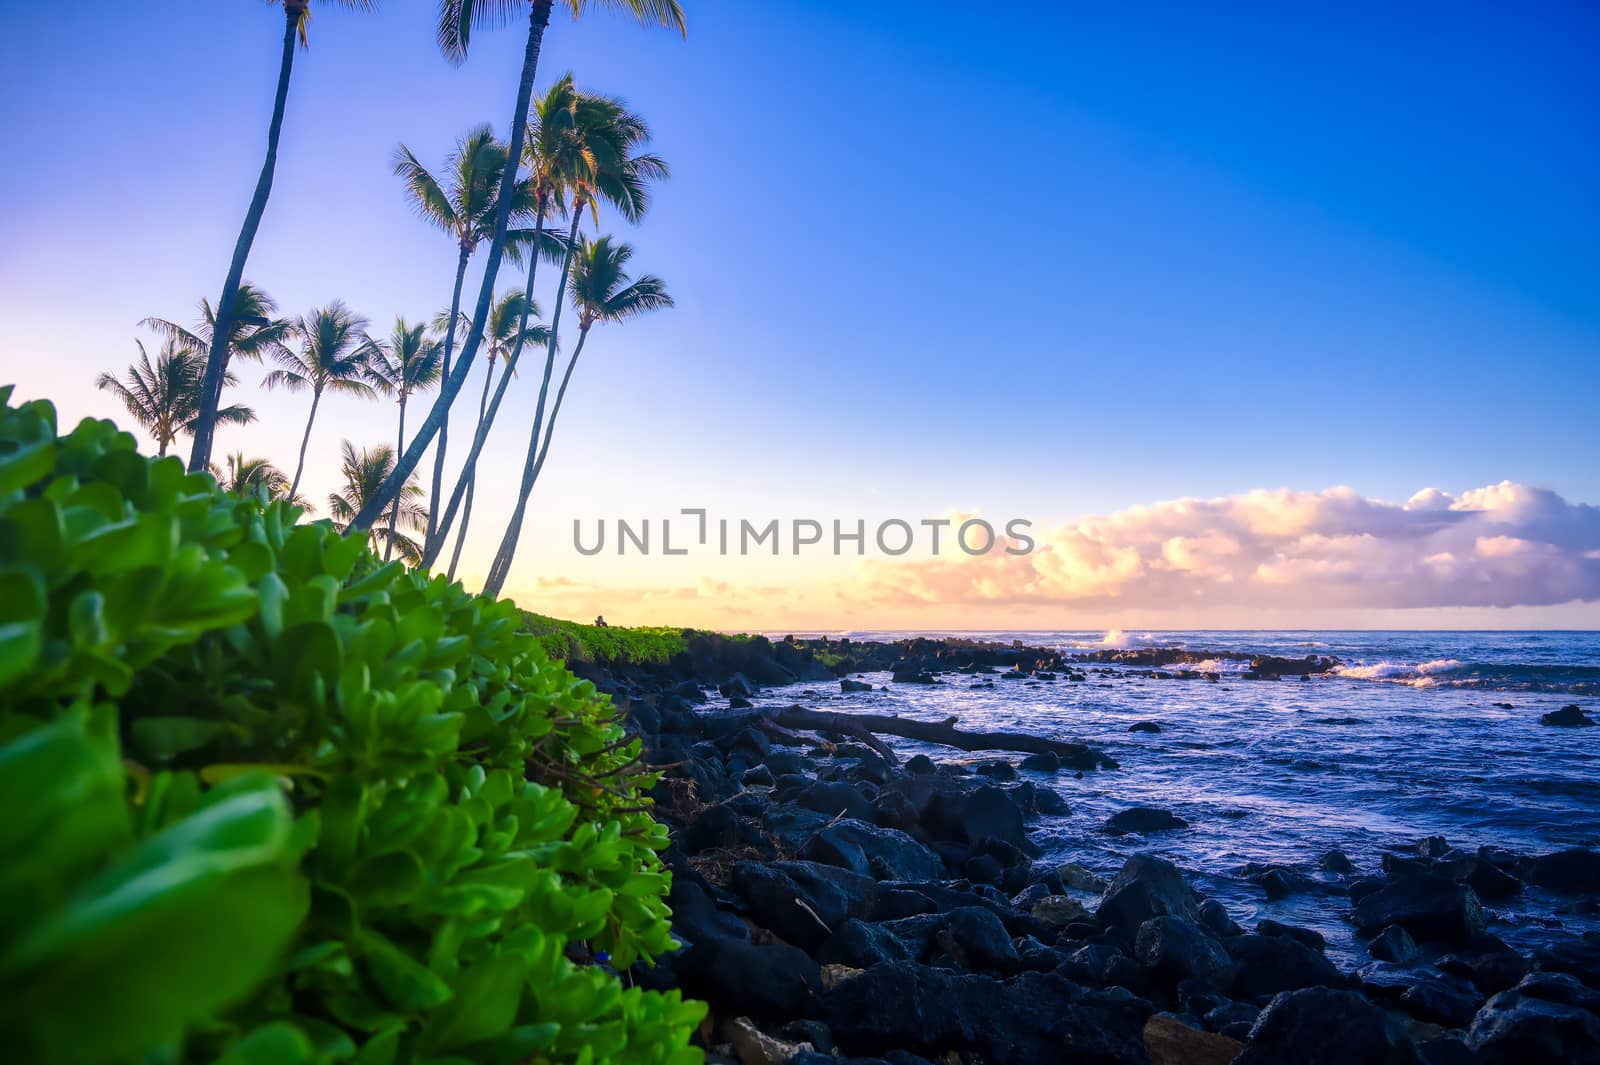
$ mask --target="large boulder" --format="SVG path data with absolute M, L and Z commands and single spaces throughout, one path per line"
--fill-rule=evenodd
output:
M 874 816 L 872 803 L 853 786 L 841 781 L 819 781 L 810 785 L 796 795 L 794 801 L 807 808 L 831 816 L 842 814 L 847 817 L 862 821 L 872 821 Z
M 1153 832 L 1188 828 L 1188 822 L 1166 810 L 1150 807 L 1135 807 L 1115 813 L 1105 822 L 1104 831 L 1112 835 Z
M 926 961 L 932 953 L 935 937 L 946 928 L 948 921 L 944 915 L 930 914 L 876 922 L 848 919 L 818 948 L 817 957 L 823 964 L 838 964 L 857 969 L 867 969 L 884 962 L 905 961 Z
M 1416 1047 L 1384 1011 L 1353 991 L 1313 988 L 1278 994 L 1260 1014 L 1235 1065 L 1401 1065 L 1424 1065 Z
M 737 696 L 746 699 L 753 697 L 756 691 L 755 687 L 743 673 L 735 673 L 719 685 L 718 689 L 721 695 L 730 698 Z
M 1537 950 L 1535 956 L 1542 970 L 1569 974 L 1591 987 L 1600 989 L 1600 934 L 1589 930 L 1580 937 L 1559 940 Z
M 784 944 L 756 944 L 730 937 L 716 937 L 693 942 L 684 952 L 674 957 L 674 966 L 686 995 L 712 1002 L 719 1013 L 744 1014 L 763 1020 L 785 1020 L 816 1015 L 816 995 L 822 991 L 820 966 L 801 949 Z
M 954 909 L 946 916 L 948 943 L 959 961 L 974 969 L 1013 971 L 1019 966 L 1019 956 L 1011 937 L 1005 926 L 993 912 L 983 907 L 970 906 Z
M 1362 935 L 1375 935 L 1390 925 L 1399 925 L 1420 941 L 1463 945 L 1482 935 L 1486 927 L 1485 917 L 1476 895 L 1469 886 L 1432 874 L 1402 876 L 1392 879 L 1383 887 L 1365 896 L 1355 907 L 1354 920 Z
M 1026 853 L 1031 853 L 1036 850 L 1027 838 L 1023 813 L 1006 790 L 992 784 L 983 786 L 960 798 L 955 804 L 954 819 L 959 831 L 959 838 L 970 844 L 977 845 L 987 840 L 997 840 Z
M 1484 1001 L 1484 996 L 1465 978 L 1451 974 L 1408 968 L 1392 963 L 1379 961 L 1367 964 L 1356 971 L 1355 980 L 1369 998 L 1389 1008 L 1401 1009 L 1418 1019 L 1454 1028 L 1465 1028 Z
M 1226 991 L 1234 979 L 1234 964 L 1228 953 L 1218 941 L 1195 923 L 1173 916 L 1159 916 L 1146 921 L 1139 926 L 1134 943 L 1134 957 L 1150 970 L 1157 985 L 1172 988 L 1184 980 L 1220 991 Z
M 1587 716 L 1578 704 L 1569 704 L 1557 710 L 1543 714 L 1541 718 L 1541 724 L 1548 726 L 1565 727 L 1593 727 L 1600 724 Z
M 802 858 L 840 867 L 881 880 L 933 880 L 944 876 L 944 863 L 931 850 L 902 831 L 880 827 L 858 820 L 847 818 L 821 830 L 806 843 L 801 853 Z
M 1096 916 L 1102 925 L 1122 932 L 1131 938 L 1145 921 L 1158 916 L 1177 916 L 1193 922 L 1202 922 L 1201 900 L 1173 864 L 1153 854 L 1141 853 L 1130 857 L 1101 897 Z
M 814 950 L 848 919 L 865 914 L 873 902 L 877 888 L 873 878 L 838 867 L 810 862 L 745 862 L 735 865 L 731 885 L 745 899 L 756 922 L 778 934 L 783 939 L 808 950 Z
M 1255 933 L 1238 936 L 1227 941 L 1226 948 L 1234 963 L 1233 998 L 1256 1000 L 1283 992 L 1315 987 L 1340 987 L 1344 981 L 1337 968 L 1320 952 L 1295 937 Z
M 1569 1003 L 1542 998 L 1520 986 L 1496 995 L 1487 1002 L 1472 1021 L 1467 1037 L 1468 1044 L 1475 1052 L 1480 1065 L 1600 1065 L 1600 1017 L 1591 1011 Z
M 842 1049 L 858 1056 L 910 1049 L 943 1059 L 948 1050 L 973 1052 L 995 1065 L 1035 1065 L 1040 1062 L 1069 1061 L 1083 1065 L 1149 1065 L 1141 1031 L 1151 1007 L 1136 1000 L 1091 995 L 1057 974 L 1028 972 L 1003 982 L 988 975 L 953 972 L 908 962 L 881 964 L 834 987 L 822 997 L 822 1015 Z
M 1557 893 L 1573 895 L 1600 893 L 1600 851 L 1584 849 L 1571 849 L 1530 859 L 1523 870 L 1523 878 L 1528 882 Z

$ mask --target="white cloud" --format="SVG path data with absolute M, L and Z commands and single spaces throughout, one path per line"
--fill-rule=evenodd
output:
M 1508 482 L 1453 495 L 1427 487 L 1401 505 L 1364 497 L 1346 486 L 1320 492 L 1260 491 L 1216 499 L 1179 499 L 1081 519 L 1037 535 L 1039 547 L 1031 556 L 944 557 L 915 561 L 871 560 L 846 598 L 883 604 L 925 603 L 1106 605 L 1157 610 L 1176 606 L 1299 607 L 1385 609 L 1537 606 L 1600 599 L 1600 508 L 1568 502 L 1554 492 Z

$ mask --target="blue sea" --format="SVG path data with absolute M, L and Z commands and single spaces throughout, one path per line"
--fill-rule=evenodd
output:
M 1154 850 L 1177 862 L 1244 924 L 1264 915 L 1318 928 L 1345 962 L 1363 960 L 1342 917 L 1349 901 L 1341 895 L 1312 893 L 1274 902 L 1240 874 L 1246 863 L 1280 863 L 1315 873 L 1318 858 L 1332 847 L 1344 850 L 1362 871 L 1377 871 L 1382 853 L 1436 834 L 1461 847 L 1496 846 L 1533 854 L 1577 846 L 1600 847 L 1600 729 L 1541 726 L 1540 715 L 1575 702 L 1600 721 L 1600 632 L 1081 632 L 983 633 L 851 632 L 851 638 L 890 640 L 913 635 L 955 635 L 1083 653 L 1112 648 L 1171 648 L 1293 657 L 1328 654 L 1342 663 L 1331 677 L 1245 681 L 1246 661 L 1225 658 L 1190 668 L 1220 672 L 1222 680 L 1144 678 L 1136 667 L 1114 667 L 1082 683 L 1005 681 L 983 688 L 964 675 L 934 686 L 892 685 L 887 674 L 866 676 L 889 690 L 847 695 L 805 685 L 769 695 L 836 709 L 940 718 L 955 714 L 963 727 L 1016 730 L 1091 743 L 1121 762 L 1118 771 L 1022 775 L 1053 787 L 1072 804 L 1072 815 L 1043 819 L 1034 829 L 1050 860 L 1077 862 L 1110 877 L 1133 850 Z M 1600 928 L 1594 916 L 1571 912 L 1565 901 L 1532 890 L 1520 900 L 1494 906 L 1496 933 L 1525 949 L 1560 934 Z M 1191 822 L 1188 830 L 1111 838 L 1099 829 L 1111 814 L 1137 804 L 1163 807 Z M 905 742 L 900 747 L 949 761 L 990 758 Z M 1158 722 L 1160 733 L 1129 733 L 1130 724 Z

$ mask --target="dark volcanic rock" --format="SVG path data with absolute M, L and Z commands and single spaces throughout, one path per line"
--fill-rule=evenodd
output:
M 1321 952 L 1326 948 L 1326 939 L 1322 934 L 1314 930 L 1290 925 L 1268 918 L 1263 918 L 1257 922 L 1256 932 L 1265 936 L 1275 936 L 1291 938 L 1316 951 Z
M 1595 1065 L 1600 1062 L 1600 1018 L 1590 1011 L 1571 1004 L 1539 997 L 1520 987 L 1497 994 L 1486 1003 L 1471 1023 L 1466 1040 L 1482 1065 Z
M 1413 960 L 1418 955 L 1418 948 L 1413 938 L 1404 928 L 1397 925 L 1391 925 L 1384 928 L 1369 944 L 1368 949 L 1372 957 L 1379 960 L 1403 965 Z
M 717 687 L 720 694 L 729 698 L 736 696 L 748 699 L 755 695 L 755 688 L 748 679 L 741 673 L 735 673 Z
M 1031 850 L 1024 825 L 1023 813 L 1005 790 L 993 785 L 985 785 L 965 796 L 958 803 L 954 816 L 962 839 L 971 844 L 978 844 L 991 839 L 1006 843 L 1022 851 Z
M 1162 728 L 1158 723 L 1151 721 L 1140 721 L 1128 727 L 1127 731 L 1131 733 L 1149 733 L 1154 734 L 1162 732 Z
M 1249 874 L 1247 878 L 1262 888 L 1269 899 L 1281 899 L 1297 894 L 1320 890 L 1321 884 L 1313 878 L 1303 873 L 1281 866 L 1270 866 Z
M 1070 1061 L 1087 1065 L 1147 1065 L 1149 1059 L 1140 1033 L 1151 1008 L 1136 1001 L 1089 995 L 1056 974 L 1024 973 L 1006 982 L 984 975 L 956 973 L 902 962 L 879 965 L 833 988 L 823 996 L 822 1015 L 841 1047 L 851 1054 L 880 1054 L 895 1048 L 932 1051 L 961 1050 L 976 1052 L 995 1065 L 1036 1065 L 1041 1062 Z
M 1139 925 L 1134 944 L 1135 957 L 1150 970 L 1157 983 L 1166 987 L 1175 987 L 1180 981 L 1193 980 L 1204 986 L 1224 991 L 1230 986 L 1234 975 L 1234 964 L 1227 951 L 1208 931 L 1180 917 L 1160 915 Z
M 982 907 L 963 907 L 949 912 L 947 929 L 951 941 L 966 964 L 974 968 L 1010 971 L 1016 969 L 1019 963 L 1018 953 L 1006 928 L 994 913 Z
M 723 1010 L 767 1020 L 784 1020 L 815 1015 L 815 995 L 821 991 L 820 967 L 801 949 L 783 944 L 755 944 L 727 937 L 696 941 L 673 960 L 686 994 L 714 1002 Z
M 1022 769 L 1027 770 L 1053 773 L 1058 771 L 1061 767 L 1061 761 L 1059 755 L 1054 752 L 1042 752 L 1026 756 L 1020 763 Z
M 859 681 L 846 678 L 840 680 L 840 687 L 842 692 L 866 692 L 872 690 L 872 685 L 867 682 Z
M 740 817 L 727 806 L 717 805 L 707 809 L 681 833 L 679 842 L 685 854 L 696 854 L 709 849 L 734 847 L 738 842 L 740 833 Z
M 1589 894 L 1600 893 L 1600 851 L 1581 849 L 1571 849 L 1531 859 L 1523 870 L 1523 877 L 1527 882 L 1561 894 Z
M 820 831 L 807 842 L 801 852 L 803 858 L 841 867 L 882 880 L 932 880 L 944 876 L 944 864 L 931 850 L 904 833 L 894 829 L 880 827 L 858 820 L 847 818 Z
M 1196 922 L 1202 921 L 1201 901 L 1174 865 L 1152 854 L 1142 853 L 1131 856 L 1102 896 L 1096 916 L 1102 926 L 1119 930 L 1131 939 L 1141 924 L 1154 917 L 1169 915 Z
M 845 921 L 817 952 L 818 960 L 826 964 L 841 964 L 856 968 L 866 969 L 884 962 L 926 960 L 931 953 L 935 937 L 947 926 L 947 917 L 937 914 L 928 914 L 876 922 L 852 920 Z
M 1467 886 L 1436 875 L 1404 876 L 1392 880 L 1382 888 L 1364 897 L 1355 907 L 1354 920 L 1363 935 L 1373 935 L 1390 925 L 1400 925 L 1418 940 L 1460 944 L 1469 942 L 1485 932 L 1485 918 L 1475 893 Z
M 1318 950 L 1294 937 L 1256 934 L 1248 934 L 1231 938 L 1225 945 L 1235 964 L 1235 974 L 1231 990 L 1235 998 L 1255 1000 L 1282 992 L 1314 987 L 1342 987 L 1343 979 L 1337 968 Z
M 1236 1065 L 1423 1065 L 1416 1047 L 1380 1009 L 1353 991 L 1313 988 L 1280 994 L 1263 1010 L 1252 1029 L 1244 1051 L 1234 1060 Z
M 1569 704 L 1556 711 L 1549 712 L 1542 715 L 1540 723 L 1547 726 L 1568 727 L 1593 727 L 1598 723 L 1587 716 L 1577 704 Z
M 1320 869 L 1342 875 L 1346 875 L 1354 872 L 1354 866 L 1348 856 L 1338 849 L 1333 849 L 1324 854 L 1319 863 Z
M 733 867 L 732 886 L 746 901 L 755 920 L 787 941 L 813 951 L 847 920 L 867 912 L 876 896 L 876 883 L 869 877 L 833 866 L 810 862 L 786 862 L 764 863 L 746 861 Z
M 1537 950 L 1535 956 L 1541 969 L 1548 971 L 1569 974 L 1593 988 L 1600 989 L 1600 933 L 1586 932 L 1579 938 L 1555 942 Z
M 870 822 L 873 818 L 873 806 L 855 787 L 841 781 L 817 781 L 795 796 L 794 801 L 807 808 L 831 816 L 843 814 L 847 817 Z
M 1003 782 L 1014 782 L 1017 778 L 1017 768 L 1009 762 L 1002 760 L 993 760 L 980 763 L 973 766 L 973 771 L 992 780 Z
M 1184 828 L 1188 827 L 1188 822 L 1164 810 L 1150 807 L 1135 807 L 1120 812 L 1109 818 L 1104 827 L 1105 831 L 1113 835 L 1119 835 L 1133 833 L 1146 833 Z
M 1432 863 L 1431 871 L 1469 885 L 1481 899 L 1503 900 L 1519 895 L 1523 889 L 1522 882 L 1478 853 L 1454 850 L 1439 857 Z

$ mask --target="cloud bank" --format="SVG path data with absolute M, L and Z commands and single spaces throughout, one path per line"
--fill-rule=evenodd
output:
M 1364 497 L 1346 486 L 1319 492 L 1261 491 L 1214 499 L 1180 499 L 1077 520 L 1052 530 L 1034 531 L 1039 548 L 1029 556 L 942 557 L 913 561 L 869 560 L 842 597 L 860 606 L 901 607 L 925 605 L 1108 607 L 1149 611 L 1229 608 L 1396 609 L 1542 606 L 1600 599 L 1600 507 L 1570 503 L 1552 491 L 1506 482 L 1453 495 L 1429 487 L 1401 505 Z

